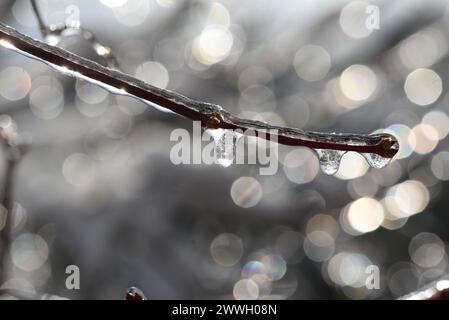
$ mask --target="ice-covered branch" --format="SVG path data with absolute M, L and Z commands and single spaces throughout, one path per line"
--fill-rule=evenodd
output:
M 318 154 L 322 167 L 326 173 L 334 173 L 344 153 L 350 151 L 360 152 L 374 168 L 384 167 L 397 152 L 399 147 L 397 140 L 389 134 L 379 134 L 367 135 L 312 132 L 293 128 L 273 126 L 262 122 L 243 119 L 237 117 L 228 112 L 218 105 L 194 100 L 177 93 L 152 86 L 133 77 L 86 59 L 62 49 L 31 38 L 6 25 L 0 23 L 0 44 L 9 49 L 45 63 L 63 74 L 85 80 L 95 84 L 115 94 L 131 96 L 148 104 L 160 106 L 194 121 L 200 121 L 204 128 L 212 130 L 238 130 L 244 132 L 250 131 L 257 136 L 269 140 L 274 140 L 281 144 L 292 146 L 302 146 L 314 149 Z

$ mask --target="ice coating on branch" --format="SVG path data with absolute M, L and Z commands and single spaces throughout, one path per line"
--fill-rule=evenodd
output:
M 128 95 L 144 101 L 151 105 L 155 103 L 133 95 L 122 88 L 118 88 L 111 84 L 102 82 L 91 77 L 89 73 L 83 73 L 78 70 L 72 70 L 62 63 L 56 64 L 49 61 L 34 53 L 21 50 L 13 42 L 1 38 L 1 32 L 19 39 L 29 45 L 62 58 L 73 63 L 86 67 L 91 71 L 94 71 L 105 75 L 137 88 L 142 89 L 155 95 L 160 96 L 182 105 L 187 108 L 206 114 L 212 114 L 220 111 L 221 107 L 215 104 L 208 103 L 194 100 L 172 91 L 155 87 L 140 80 L 115 69 L 103 66 L 95 62 L 72 53 L 60 48 L 29 37 L 8 26 L 0 23 L 0 45 L 28 57 L 44 63 L 64 74 L 70 76 L 95 84 L 115 94 Z
M 228 167 L 233 163 L 235 156 L 236 149 L 236 145 L 238 141 L 242 136 L 242 134 L 235 132 L 231 130 L 219 129 L 207 129 L 206 132 L 213 138 L 215 145 L 215 155 L 216 163 L 224 167 Z
M 231 165 L 235 154 L 235 145 L 237 136 L 233 133 L 230 140 L 225 132 L 233 132 L 231 129 L 244 130 L 252 130 L 258 132 L 277 131 L 274 135 L 270 133 L 269 141 L 274 137 L 279 144 L 294 146 L 304 146 L 314 149 L 318 154 L 323 171 L 327 174 L 334 174 L 338 169 L 341 158 L 345 152 L 354 151 L 362 154 L 372 167 L 381 168 L 385 166 L 398 151 L 399 145 L 395 137 L 387 134 L 373 134 L 369 135 L 359 134 L 324 133 L 271 125 L 262 122 L 238 118 L 217 105 L 194 100 L 177 93 L 155 87 L 133 77 L 111 68 L 106 67 L 57 47 L 52 46 L 24 35 L 14 29 L 0 23 L 0 45 L 46 64 L 63 74 L 78 78 L 99 86 L 114 94 L 131 96 L 148 104 L 169 109 L 194 121 L 200 121 L 214 138 L 216 149 L 217 162 L 225 166 Z
M 391 160 L 391 158 L 389 158 L 383 157 L 377 154 L 371 153 L 361 153 L 361 154 L 367 161 L 370 166 L 374 168 L 380 169 L 385 167 Z
M 343 151 L 332 150 L 322 149 L 315 149 L 316 154 L 317 153 L 321 170 L 326 174 L 329 175 L 333 175 L 338 171 L 340 164 L 342 156 L 347 152 Z
M 314 142 L 326 143 L 335 145 L 340 144 L 348 146 L 372 146 L 381 144 L 384 152 L 391 154 L 390 158 L 396 154 L 399 148 L 399 145 L 396 138 L 390 134 L 380 133 L 373 134 L 329 133 L 318 132 L 286 127 L 274 126 L 263 122 L 239 118 L 223 110 L 221 113 L 225 119 L 232 123 L 247 129 L 260 130 L 277 130 L 279 137 L 283 136 L 283 137 L 300 139 L 305 141 Z M 316 147 L 315 149 L 330 149 Z M 352 151 L 350 150 L 341 150 L 344 151 Z

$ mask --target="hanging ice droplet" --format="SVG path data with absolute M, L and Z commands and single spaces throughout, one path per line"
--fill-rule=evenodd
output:
M 236 145 L 240 137 L 242 137 L 242 134 L 235 132 L 231 130 L 221 129 L 207 129 L 206 132 L 213 138 L 215 145 L 215 157 L 216 163 L 224 167 L 230 166 L 234 160 L 235 156 Z
M 321 149 L 315 149 L 319 159 L 320 167 L 323 172 L 328 175 L 333 175 L 338 171 L 340 164 L 342 156 L 347 152 L 343 151 L 333 150 Z
M 360 153 L 367 161 L 370 166 L 377 169 L 384 168 L 391 160 L 394 155 L 398 152 L 399 148 L 399 144 L 397 140 L 394 136 L 387 134 L 382 134 L 380 144 L 384 150 L 388 151 L 391 155 L 391 157 L 385 157 L 375 153 Z
M 368 163 L 371 167 L 379 169 L 383 168 L 388 165 L 392 158 L 386 158 L 374 153 L 361 153 L 362 156 L 366 159 Z

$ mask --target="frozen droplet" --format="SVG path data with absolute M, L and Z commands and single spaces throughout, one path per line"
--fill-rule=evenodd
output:
M 54 46 L 58 45 L 61 41 L 61 36 L 57 34 L 51 33 L 44 38 L 49 45 Z
M 332 150 L 322 149 L 315 149 L 316 152 L 318 156 L 321 169 L 325 174 L 329 175 L 333 175 L 338 171 L 340 164 L 342 156 L 345 154 L 345 151 Z
M 374 153 L 361 153 L 361 154 L 367 161 L 370 166 L 377 169 L 384 168 L 391 160 L 391 158 L 386 158 Z
M 215 157 L 216 163 L 224 167 L 230 166 L 234 160 L 235 155 L 236 145 L 240 137 L 242 137 L 242 134 L 235 132 L 231 130 L 221 129 L 207 129 L 206 132 L 213 138 L 215 145 Z

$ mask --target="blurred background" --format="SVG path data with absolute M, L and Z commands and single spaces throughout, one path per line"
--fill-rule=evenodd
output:
M 121 299 L 130 285 L 140 287 L 149 299 L 386 299 L 398 298 L 448 274 L 449 227 L 448 205 L 449 181 L 449 97 L 446 93 L 449 79 L 449 2 L 441 0 L 377 1 L 243 1 L 106 0 L 96 1 L 36 0 L 47 24 L 61 24 L 78 9 L 80 25 L 90 30 L 117 58 L 121 70 L 156 86 L 173 90 L 199 100 L 220 104 L 234 114 L 275 124 L 328 132 L 370 133 L 378 130 L 396 135 L 401 149 L 390 165 L 383 169 L 372 169 L 358 153 L 347 153 L 336 176 L 324 176 L 314 153 L 310 149 L 279 146 L 279 170 L 274 176 L 260 176 L 258 165 L 233 165 L 226 169 L 216 165 L 173 165 L 170 160 L 170 133 L 177 128 L 192 130 L 192 122 L 175 115 L 158 111 L 128 97 L 118 97 L 90 84 L 59 75 L 46 66 L 0 47 L 0 113 L 12 117 L 22 134 L 32 139 L 30 148 L 18 165 L 12 187 L 15 204 L 10 249 L 3 263 L 10 266 L 1 288 L 13 288 L 29 296 L 65 297 L 72 299 Z M 0 21 L 34 38 L 43 39 L 29 0 L 3 0 L 0 5 Z M 67 37 L 57 45 L 103 64 L 89 42 L 80 37 Z M 67 265 L 78 265 L 81 277 L 80 290 L 68 290 L 65 285 Z M 379 266 L 381 289 L 369 290 L 365 285 L 368 265 Z M 0 210 L 0 230 L 4 225 L 5 209 Z M 0 158 L 6 168 L 4 150 Z

